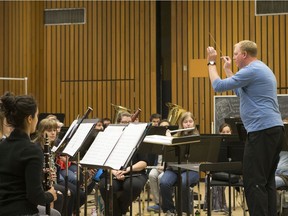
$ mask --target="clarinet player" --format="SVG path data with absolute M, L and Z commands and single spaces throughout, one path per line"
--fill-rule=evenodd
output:
M 30 134 L 34 132 L 38 121 L 38 108 L 36 102 L 33 97 L 25 95 L 21 96 L 15 96 L 8 92 L 3 95 L 0 99 L 0 111 L 6 118 L 7 123 L 14 128 L 9 137 L 0 143 L 0 215 L 7 215 L 12 216 L 16 215 L 35 216 L 40 214 L 37 205 L 45 206 L 58 198 L 53 187 L 49 190 L 45 192 L 42 186 L 42 182 L 43 154 L 40 148 L 30 141 Z

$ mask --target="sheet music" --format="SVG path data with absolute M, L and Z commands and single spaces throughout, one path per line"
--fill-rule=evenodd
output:
M 63 137 L 61 141 L 57 147 L 56 146 L 52 146 L 54 147 L 50 150 L 53 152 L 56 152 L 58 150 L 65 140 L 76 124 L 78 120 L 74 120 L 70 126 L 64 137 Z
M 63 151 L 63 153 L 70 155 L 68 156 L 73 156 L 77 153 L 78 149 L 79 149 L 90 131 L 94 125 L 94 123 L 81 123 L 77 130 L 67 145 Z
M 147 126 L 147 123 L 138 123 L 136 124 L 130 123 L 125 129 L 123 133 L 113 151 L 107 161 L 105 165 L 114 169 L 120 169 L 126 162 L 131 153 L 138 143 L 145 130 Z
M 124 125 L 109 125 L 105 130 L 104 132 L 99 132 L 95 139 L 86 153 L 80 162 L 80 164 L 94 165 L 103 166 L 116 144 L 122 134 L 123 131 L 126 126 Z

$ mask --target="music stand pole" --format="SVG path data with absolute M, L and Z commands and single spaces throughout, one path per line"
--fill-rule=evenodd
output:
M 88 195 L 87 190 L 88 189 L 87 185 L 87 181 L 88 175 L 87 177 L 88 172 L 87 167 L 82 168 L 84 169 L 84 181 L 85 195 L 84 211 L 84 216 L 87 216 L 87 206 L 88 208 L 87 203 L 87 199 Z
M 76 182 L 77 180 L 76 191 L 76 198 L 77 196 L 76 205 L 76 216 L 79 216 L 80 215 L 79 211 L 80 207 L 80 168 L 79 164 L 80 158 L 80 151 L 78 151 L 77 156 L 77 175 Z
M 133 200 L 132 202 L 133 198 L 133 193 L 132 178 L 132 170 L 133 172 L 132 168 L 133 164 L 132 162 L 132 158 L 130 161 L 130 177 L 129 182 L 130 180 L 129 184 L 130 182 L 130 202 L 131 200 L 130 207 L 130 216 L 132 216 L 132 204 Z
M 64 203 L 65 215 L 68 216 L 68 157 L 66 154 L 65 158 L 66 156 L 66 168 L 65 166 L 66 171 L 66 175 L 64 177 L 64 184 L 65 188 Z
M 112 170 L 108 169 L 107 168 L 105 179 L 106 195 L 106 199 L 104 203 L 105 205 L 105 216 L 113 216 L 113 186 L 112 182 L 113 182 Z
M 182 216 L 182 205 L 181 207 L 182 201 L 182 182 L 181 169 L 182 168 L 178 167 L 178 186 L 177 184 L 178 188 L 178 201 L 176 202 L 177 204 L 177 211 L 179 216 Z M 176 157 L 178 154 L 178 164 L 181 164 L 181 148 L 180 146 L 176 146 Z

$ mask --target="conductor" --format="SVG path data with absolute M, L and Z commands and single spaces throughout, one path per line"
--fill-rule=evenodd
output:
M 277 81 L 271 69 L 261 61 L 257 59 L 257 46 L 255 42 L 247 40 L 234 44 L 233 60 L 240 71 L 234 74 L 231 70 L 231 61 L 230 57 L 226 56 L 221 57 L 224 63 L 223 65 L 227 78 L 222 80 L 218 74 L 216 65 L 217 51 L 212 47 L 207 47 L 207 57 L 210 80 L 213 88 L 216 92 L 221 92 L 229 90 L 233 90 L 240 99 L 240 115 L 248 134 L 244 153 L 243 164 L 243 178 L 246 197 L 249 210 L 250 216 L 277 216 L 276 201 L 275 172 L 279 160 L 279 156 L 284 138 L 284 130 L 278 103 L 277 98 Z

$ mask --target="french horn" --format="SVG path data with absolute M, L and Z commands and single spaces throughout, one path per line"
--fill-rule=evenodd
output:
M 177 125 L 178 123 L 179 118 L 181 117 L 182 113 L 186 112 L 187 111 L 180 106 L 179 105 L 168 102 L 167 101 L 166 106 L 167 106 L 169 110 L 167 119 L 170 123 L 172 125 Z

